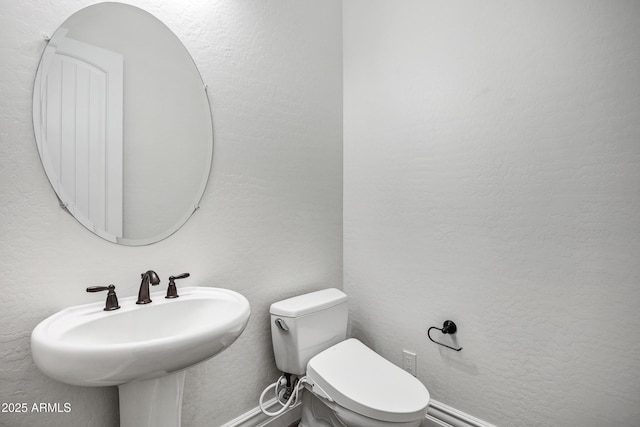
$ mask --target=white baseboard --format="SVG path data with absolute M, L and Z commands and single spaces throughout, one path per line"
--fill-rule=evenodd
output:
M 425 422 L 423 422 L 421 427 L 497 427 L 494 425 L 486 422 L 456 409 L 437 401 L 431 399 L 428 408 Z
M 298 403 L 287 410 L 280 415 L 275 417 L 269 417 L 262 412 L 259 406 L 256 407 L 234 419 L 226 423 L 222 427 L 287 427 L 301 418 L 301 403 Z M 269 411 L 277 411 L 281 406 L 277 403 L 275 397 L 266 403 L 266 406 Z
M 449 406 L 432 399 L 429 404 L 426 417 L 421 426 L 422 427 L 497 427 L 494 425 L 486 422 Z M 301 418 L 301 404 L 297 403 L 278 417 L 270 417 L 262 413 L 259 406 L 224 424 L 220 427 L 287 427 Z M 271 411 L 276 411 L 279 407 L 275 398 L 267 402 L 267 408 Z

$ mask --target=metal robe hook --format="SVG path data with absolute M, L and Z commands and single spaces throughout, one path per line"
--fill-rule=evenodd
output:
M 444 334 L 455 334 L 457 330 L 457 327 L 454 322 L 450 320 L 446 320 L 444 323 L 442 328 L 440 328 L 433 326 L 429 328 L 427 334 L 429 339 L 433 342 L 437 344 L 453 350 L 458 351 L 462 350 L 462 347 L 457 348 L 435 341 L 430 335 L 431 330 L 434 329 L 440 330 Z

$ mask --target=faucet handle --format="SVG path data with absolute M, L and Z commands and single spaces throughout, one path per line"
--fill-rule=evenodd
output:
M 116 310 L 120 308 L 115 290 L 115 287 L 112 283 L 108 286 L 93 286 L 86 289 L 87 292 L 98 292 L 107 290 L 108 292 L 105 306 L 104 311 L 111 311 Z
M 190 273 L 185 273 L 175 276 L 170 276 L 169 279 L 169 284 L 167 290 L 167 294 L 165 298 L 170 299 L 179 297 L 175 283 L 176 278 L 177 279 L 181 279 L 186 278 L 190 276 Z

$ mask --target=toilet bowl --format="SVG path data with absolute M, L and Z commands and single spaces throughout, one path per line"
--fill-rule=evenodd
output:
M 342 423 L 332 425 L 355 427 L 398 426 L 408 427 L 419 426 L 424 418 L 429 399 L 428 391 L 417 379 L 380 356 L 356 339 L 348 339 L 325 350 L 312 358 L 308 363 L 306 382 L 314 397 L 331 410 Z M 316 411 L 308 411 L 305 415 L 305 408 L 303 402 L 303 421 L 300 427 L 315 427 L 311 420 L 326 416 L 316 405 Z
M 283 373 L 299 378 L 305 389 L 302 393 L 302 419 L 299 427 L 418 427 L 424 419 L 430 396 L 428 391 L 419 380 L 382 357 L 355 338 L 346 339 L 347 317 L 347 296 L 339 290 L 331 288 L 291 298 L 272 304 L 270 311 L 272 336 L 276 364 Z

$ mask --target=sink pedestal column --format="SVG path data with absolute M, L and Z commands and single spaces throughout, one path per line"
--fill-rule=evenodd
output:
M 181 427 L 181 413 L 185 374 L 185 370 L 165 376 L 150 380 L 126 383 L 119 386 L 120 427 Z

